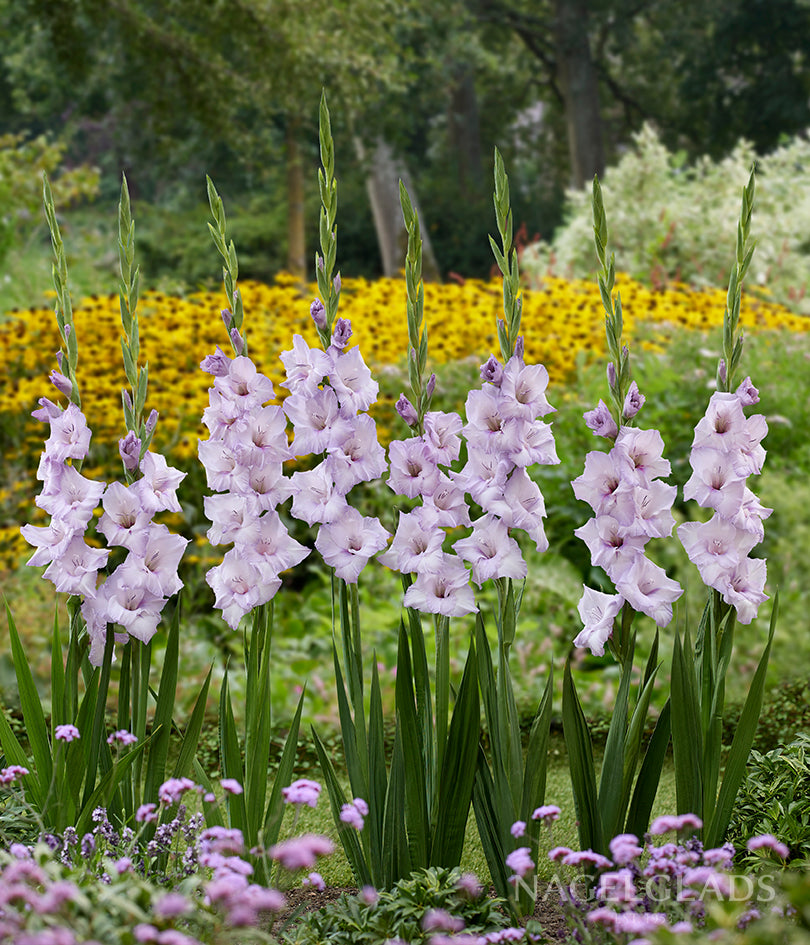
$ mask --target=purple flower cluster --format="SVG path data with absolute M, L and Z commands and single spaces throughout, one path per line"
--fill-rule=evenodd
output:
M 590 874 L 562 885 L 563 899 L 575 919 L 610 933 L 643 936 L 663 927 L 676 934 L 690 932 L 704 923 L 706 899 L 729 898 L 734 893 L 734 879 L 729 872 L 733 866 L 734 849 L 731 844 L 705 851 L 699 840 L 692 838 L 681 844 L 668 842 L 657 845 L 650 840 L 653 834 L 701 826 L 699 818 L 689 814 L 678 817 L 660 817 L 643 843 L 633 833 L 615 836 L 609 844 L 611 859 L 590 851 L 575 852 L 559 846 L 548 854 L 551 859 L 569 867 L 586 867 Z M 762 845 L 769 846 L 769 840 L 765 838 Z
M 352 329 L 348 320 L 338 319 L 335 324 L 331 343 L 326 351 L 309 347 L 301 335 L 294 335 L 293 349 L 280 354 L 286 370 L 285 386 L 291 391 L 282 408 L 295 428 L 291 455 L 323 454 L 323 460 L 311 470 L 297 472 L 292 475 L 292 515 L 312 525 L 320 525 L 315 545 L 329 567 L 334 568 L 337 577 L 349 583 L 356 583 L 360 573 L 372 556 L 385 547 L 389 534 L 375 517 L 363 516 L 348 504 L 346 496 L 356 484 L 378 478 L 386 468 L 384 449 L 378 443 L 375 423 L 365 411 L 376 399 L 379 388 L 357 348 L 346 348 Z
M 538 419 L 553 410 L 544 396 L 549 377 L 543 365 L 525 365 L 520 342 L 513 357 L 503 366 L 492 356 L 482 367 L 482 388 L 469 393 L 466 403 L 466 425 L 456 413 L 428 412 L 424 419 L 425 433 L 419 436 L 389 444 L 389 488 L 408 498 L 422 497 L 423 504 L 410 512 L 401 513 L 395 539 L 380 561 L 404 573 L 417 574 L 414 582 L 406 591 L 404 604 L 425 612 L 456 616 L 478 610 L 463 560 L 471 565 L 473 581 L 480 586 L 489 579 L 526 577 L 526 565 L 516 541 L 508 534 L 511 527 L 525 530 L 541 551 L 548 547 L 543 528 L 545 506 L 540 490 L 527 473 L 529 465 L 558 463 L 550 426 Z M 472 525 L 472 534 L 453 543 L 456 556 L 443 551 L 444 529 Z M 467 462 L 458 473 L 448 468 L 460 455 L 462 433 L 467 445 Z M 483 509 L 483 516 L 471 523 L 465 492 Z
M 587 646 L 594 654 L 603 655 L 606 641 L 611 636 L 614 620 L 625 601 L 635 610 L 649 616 L 661 627 L 672 619 L 672 604 L 682 593 L 680 586 L 645 556 L 644 549 L 650 538 L 670 536 L 674 523 L 671 508 L 677 490 L 660 479 L 670 474 L 670 462 L 663 458 L 663 441 L 659 432 L 622 426 L 616 435 L 614 445 L 608 453 L 593 451 L 587 454 L 584 473 L 571 483 L 576 497 L 590 505 L 596 515 L 574 533 L 588 545 L 593 564 L 604 569 L 616 587 L 617 594 L 605 594 L 586 587 L 578 608 L 584 627 L 574 641 L 576 646 Z
M 51 425 L 37 474 L 44 486 L 35 503 L 52 516 L 48 527 L 22 526 L 21 533 L 37 550 L 27 563 L 34 566 L 48 565 L 43 576 L 52 581 L 58 591 L 83 597 L 82 610 L 90 639 L 90 660 L 99 666 L 103 654 L 107 624 L 116 623 L 129 635 L 145 643 L 154 635 L 165 602 L 182 587 L 176 571 L 188 541 L 171 533 L 166 526 L 153 523 L 154 513 L 164 510 L 181 511 L 175 491 L 185 474 L 168 466 L 162 455 L 147 452 L 141 464 L 142 477 L 128 487 L 115 482 L 106 487 L 81 475 L 70 461 L 82 461 L 87 455 L 91 434 L 81 410 L 72 402 L 63 410 L 43 397 L 33 416 Z M 127 549 L 127 557 L 101 585 L 97 574 L 107 561 L 110 551 L 90 546 L 83 537 L 100 498 L 104 511 L 96 527 L 110 545 Z
M 293 491 L 289 480 L 282 473 L 282 463 L 292 457 L 286 434 L 286 418 L 280 407 L 267 404 L 276 396 L 271 381 L 257 370 L 248 357 L 227 358 L 218 347 L 217 353 L 204 359 L 200 368 L 214 376 L 214 383 L 209 392 L 209 402 L 202 419 L 210 434 L 207 440 L 199 442 L 199 457 L 206 471 L 208 486 L 217 493 L 204 499 L 205 513 L 212 524 L 207 534 L 212 544 L 233 544 L 221 563 L 207 572 L 206 579 L 216 595 L 215 606 L 222 611 L 223 619 L 235 630 L 242 618 L 254 608 L 270 601 L 281 586 L 280 573 L 303 560 L 309 551 L 290 536 L 276 509 Z
M 465 406 L 467 421 L 463 429 L 467 447 L 467 462 L 454 479 L 484 511 L 484 516 L 473 524 L 473 535 L 453 545 L 472 566 L 474 579 L 479 586 L 488 578 L 501 577 L 522 578 L 526 573 L 526 566 L 514 541 L 507 538 L 507 528 L 523 529 L 535 543 L 538 551 L 546 551 L 548 544 L 544 530 L 545 504 L 539 488 L 529 476 L 528 468 L 536 464 L 546 465 L 559 463 L 550 424 L 540 419 L 555 410 L 545 396 L 549 375 L 542 364 L 526 365 L 523 359 L 523 339 L 519 338 L 513 355 L 503 367 L 493 355 L 481 368 L 482 388 L 469 393 Z
M 763 415 L 744 416 L 743 408 L 757 403 L 760 396 L 747 377 L 734 393 L 715 392 L 711 398 L 706 413 L 696 426 L 690 458 L 693 473 L 684 488 L 684 497 L 715 511 L 711 519 L 704 523 L 690 522 L 678 526 L 678 535 L 690 559 L 698 568 L 704 583 L 721 594 L 725 602 L 736 609 L 739 622 L 749 624 L 756 615 L 759 604 L 765 601 L 766 561 L 748 556 L 750 552 L 764 537 L 763 519 L 769 516 L 772 510 L 764 508 L 746 484 L 747 476 L 761 472 L 765 456 L 761 441 L 767 432 L 767 423 Z

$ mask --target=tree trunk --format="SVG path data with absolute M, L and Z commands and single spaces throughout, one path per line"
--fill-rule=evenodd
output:
M 481 150 L 479 113 L 473 75 L 469 67 L 461 65 L 456 72 L 450 94 L 450 101 L 448 111 L 448 127 L 451 144 L 456 157 L 461 192 L 464 197 L 477 197 L 481 194 L 484 177 Z
M 588 34 L 588 0 L 555 0 L 555 34 L 559 84 L 564 98 L 570 157 L 572 186 L 580 188 L 596 174 L 602 175 L 604 168 L 603 138 L 596 72 L 591 58 Z
M 287 267 L 290 273 L 298 277 L 304 283 L 306 276 L 306 255 L 304 217 L 304 197 L 303 168 L 298 139 L 300 120 L 295 117 L 288 117 L 285 132 L 285 145 L 287 169 L 288 231 L 288 246 Z
M 427 281 L 439 281 L 439 271 L 430 241 L 425 219 L 420 208 L 404 162 L 396 156 L 388 143 L 379 137 L 374 143 L 374 149 L 366 179 L 366 185 L 372 211 L 382 263 L 383 273 L 386 277 L 396 276 L 404 267 L 407 248 L 407 232 L 404 225 L 399 196 L 399 180 L 403 181 L 419 218 L 422 241 L 423 263 L 423 278 Z M 359 138 L 355 138 L 355 147 L 361 161 L 365 160 L 365 148 Z

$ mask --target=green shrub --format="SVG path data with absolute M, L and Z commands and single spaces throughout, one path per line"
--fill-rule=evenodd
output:
M 501 900 L 488 897 L 482 889 L 477 895 L 468 894 L 460 884 L 461 874 L 458 869 L 432 868 L 415 872 L 395 885 L 392 890 L 369 896 L 345 894 L 328 906 L 304 917 L 288 940 L 299 945 L 377 945 L 390 939 L 397 939 L 410 943 L 429 942 L 432 932 L 424 927 L 425 916 L 433 910 L 442 910 L 463 921 L 465 934 L 483 934 L 507 926 L 508 922 L 499 908 Z
M 730 823 L 728 838 L 733 842 L 746 866 L 755 866 L 760 860 L 759 855 L 746 853 L 746 843 L 751 837 L 763 834 L 772 834 L 789 847 L 791 860 L 810 859 L 810 736 L 801 733 L 790 745 L 776 748 L 764 754 L 752 750 L 746 777 L 740 789 Z
M 735 242 L 735 211 L 739 202 L 739 185 L 756 161 L 758 170 L 755 218 L 757 247 L 750 280 L 768 288 L 778 300 L 810 313 L 810 299 L 806 298 L 810 223 L 810 142 L 798 137 L 770 154 L 757 157 L 751 144 L 742 140 L 728 157 L 715 163 L 706 157 L 687 167 L 684 153 L 669 153 L 652 127 L 647 125 L 634 137 L 634 146 L 603 176 L 602 185 L 606 204 L 611 207 L 611 248 L 616 254 L 616 268 L 644 281 L 661 282 L 682 281 L 698 285 L 723 285 L 727 282 L 728 255 Z M 586 277 L 596 271 L 596 259 L 591 246 L 592 219 L 590 187 L 567 193 L 564 225 L 557 230 L 551 244 L 542 241 L 525 248 L 520 269 L 530 285 L 537 285 L 546 274 Z

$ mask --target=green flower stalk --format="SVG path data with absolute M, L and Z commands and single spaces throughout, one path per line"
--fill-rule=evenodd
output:
M 122 401 L 127 435 L 119 445 L 128 483 L 133 483 L 140 461 L 147 451 L 155 429 L 157 414 L 153 411 L 148 420 L 144 421 L 143 414 L 146 400 L 148 381 L 148 365 L 139 366 L 140 347 L 137 308 L 139 293 L 139 267 L 134 265 L 135 253 L 135 225 L 131 215 L 130 197 L 126 177 L 122 175 L 122 183 L 118 219 L 118 243 L 120 276 L 119 293 L 121 319 L 124 335 L 121 339 L 121 347 L 126 377 L 131 389 L 122 391 Z
M 210 177 L 206 177 L 209 203 L 214 222 L 208 224 L 209 231 L 223 261 L 223 280 L 228 306 L 222 313 L 223 320 L 228 331 L 232 349 L 237 356 L 248 356 L 248 346 L 246 333 L 243 329 L 244 316 L 242 299 L 237 287 L 237 282 L 239 270 L 237 254 L 233 240 L 228 241 L 224 205 Z
M 319 110 L 319 141 L 322 166 L 318 172 L 318 178 L 321 207 L 319 221 L 319 231 L 320 253 L 316 253 L 315 259 L 317 283 L 325 311 L 325 325 L 318 324 L 317 329 L 324 348 L 329 346 L 338 308 L 341 282 L 339 273 L 334 276 L 337 252 L 337 182 L 335 178 L 335 153 L 326 94 L 323 90 Z
M 424 433 L 424 418 L 429 409 L 435 382 L 435 374 L 425 382 L 424 376 L 426 371 L 428 344 L 427 326 L 424 322 L 424 284 L 422 278 L 422 243 L 418 215 L 414 209 L 404 184 L 400 180 L 400 201 L 408 236 L 407 254 L 405 262 L 407 323 L 409 340 L 408 369 L 413 401 L 409 406 L 417 412 L 415 417 L 410 416 L 407 406 L 398 404 L 398 411 L 419 436 Z
M 501 240 L 501 250 L 492 236 L 488 237 L 496 260 L 503 277 L 503 298 L 504 320 L 498 322 L 498 335 L 503 362 L 507 362 L 514 352 L 520 330 L 522 307 L 522 302 L 517 251 L 513 244 L 513 216 L 510 201 L 509 184 L 502 157 L 496 147 L 494 154 L 494 177 L 495 189 L 493 197 L 498 230 Z
M 52 267 L 52 276 L 54 288 L 56 293 L 55 314 L 59 331 L 64 347 L 57 355 L 61 373 L 69 384 L 69 388 L 57 385 L 77 407 L 82 407 L 76 375 L 78 360 L 78 344 L 68 283 L 68 273 L 66 256 L 56 213 L 52 192 L 47 176 L 43 175 L 43 202 L 50 233 L 54 256 Z

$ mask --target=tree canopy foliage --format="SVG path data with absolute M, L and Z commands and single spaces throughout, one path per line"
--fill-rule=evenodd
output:
M 509 168 L 517 223 L 548 238 L 559 219 L 563 188 L 586 180 L 616 156 L 645 121 L 654 123 L 669 148 L 719 157 L 745 136 L 762 152 L 808 126 L 810 22 L 809 0 L 454 0 L 440 5 L 426 0 L 121 0 L 0 0 L 0 22 L 5 40 L 0 56 L 0 133 L 70 135 L 70 161 L 96 163 L 102 170 L 102 194 L 117 192 L 119 172 L 126 170 L 135 198 L 156 204 L 171 194 L 202 201 L 206 171 L 236 195 L 271 194 L 275 204 L 286 202 L 288 224 L 315 200 L 317 102 L 323 87 L 330 97 L 339 152 L 338 175 L 358 228 L 341 212 L 341 236 L 355 236 L 360 271 L 374 272 L 374 239 L 359 232 L 372 226 L 362 183 L 371 175 L 381 141 L 409 171 L 425 212 L 424 228 L 434 241 L 440 272 L 483 273 L 491 266 L 486 236 L 490 226 L 492 152 L 497 143 Z M 304 235 L 289 226 L 274 235 L 291 243 Z

